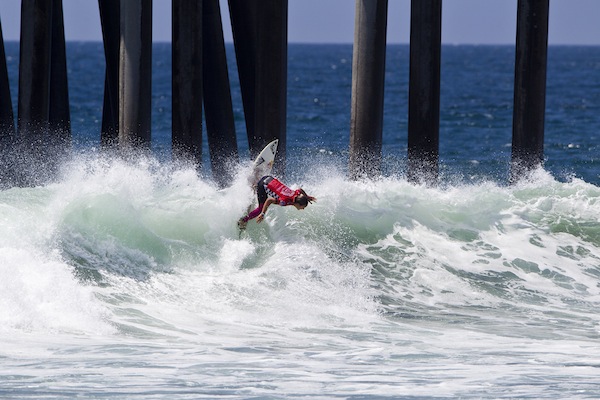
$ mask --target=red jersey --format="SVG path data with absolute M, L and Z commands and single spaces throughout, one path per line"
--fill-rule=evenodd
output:
M 276 178 L 274 178 L 265 186 L 265 190 L 268 196 L 273 198 L 277 201 L 279 205 L 284 206 L 290 205 L 294 203 L 295 198 L 301 193 L 300 189 L 294 190 L 291 189 L 282 183 Z

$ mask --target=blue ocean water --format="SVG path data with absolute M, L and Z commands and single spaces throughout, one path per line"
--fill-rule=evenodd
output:
M 514 48 L 510 46 L 464 46 L 443 46 L 442 53 L 440 140 L 440 169 L 445 176 L 468 182 L 486 180 L 505 182 L 508 176 L 511 149 L 514 64 Z M 600 66 L 600 47 L 580 46 L 550 46 L 548 60 L 545 133 L 545 168 L 561 181 L 576 176 L 596 185 L 600 184 L 599 136 L 600 118 L 600 83 L 598 77 Z M 291 44 L 289 48 L 287 133 L 289 154 L 313 154 L 315 149 L 345 157 L 348 149 L 351 85 L 352 44 L 323 45 Z M 76 148 L 98 146 L 102 105 L 104 68 L 103 48 L 101 43 L 72 42 L 67 48 L 73 133 Z M 403 174 L 407 148 L 408 102 L 408 45 L 389 45 L 387 51 L 383 152 L 387 161 L 385 173 L 389 175 Z M 171 137 L 171 49 L 169 43 L 155 43 L 153 51 L 153 106 L 152 125 L 153 145 L 157 153 L 169 156 Z M 243 112 L 233 46 L 227 45 L 239 149 L 247 150 Z M 6 48 L 15 109 L 18 77 L 18 43 L 8 42 Z M 206 139 L 204 143 L 205 166 L 209 169 Z
M 236 223 L 254 197 L 246 181 L 250 166 L 245 156 L 230 187 L 219 190 L 211 179 L 207 161 L 205 171 L 170 163 L 170 45 L 154 45 L 153 100 L 153 154 L 125 160 L 99 151 L 104 68 L 102 43 L 67 43 L 73 138 L 73 156 L 61 165 L 57 179 L 35 187 L 1 189 L 0 195 L 0 397 L 13 399 L 82 398 L 113 399 L 280 398 L 412 398 L 599 398 L 598 373 L 600 366 L 600 169 L 599 159 L 600 47 L 551 47 L 549 51 L 545 167 L 516 185 L 507 185 L 510 155 L 514 50 L 511 46 L 444 46 L 442 52 L 442 90 L 440 132 L 441 184 L 437 187 L 415 185 L 405 180 L 408 78 L 408 46 L 390 45 L 387 53 L 383 177 L 352 182 L 346 175 L 349 130 L 352 46 L 290 44 L 288 68 L 288 158 L 286 181 L 319 199 L 304 211 L 273 206 L 262 224 L 251 222 L 243 236 L 238 234 Z M 234 110 L 241 154 L 247 154 L 243 114 L 232 54 L 229 46 Z M 7 43 L 7 61 L 16 105 L 18 70 L 18 43 Z

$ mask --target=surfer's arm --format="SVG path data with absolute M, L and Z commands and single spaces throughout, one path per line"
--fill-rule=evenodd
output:
M 262 212 L 259 214 L 256 221 L 259 223 L 263 220 L 266 212 L 271 204 L 275 203 L 277 201 L 273 198 L 269 197 L 265 202 L 263 206 Z

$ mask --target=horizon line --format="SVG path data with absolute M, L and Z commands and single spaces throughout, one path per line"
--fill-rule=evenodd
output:
M 454 43 L 442 42 L 441 46 L 515 46 L 515 43 L 508 42 L 488 43 L 474 43 L 470 42 L 460 43 Z M 353 41 L 335 42 L 323 42 L 301 41 L 289 41 L 288 44 L 305 45 L 353 45 Z M 549 43 L 547 47 L 559 47 L 563 46 L 576 47 L 600 47 L 600 44 L 563 43 Z M 103 43 L 103 39 L 67 39 L 65 43 Z M 171 44 L 173 41 L 165 40 L 153 40 L 152 44 Z M 389 42 L 385 45 L 410 45 L 410 42 Z M 4 39 L 4 43 L 20 43 L 20 39 Z M 234 41 L 225 41 L 225 44 L 234 44 Z

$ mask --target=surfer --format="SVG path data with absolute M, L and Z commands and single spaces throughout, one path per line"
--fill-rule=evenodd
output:
M 238 222 L 238 227 L 243 230 L 246 226 L 249 220 L 256 218 L 257 224 L 262 221 L 270 205 L 275 204 L 282 206 L 286 206 L 293 205 L 297 210 L 302 210 L 310 203 L 316 201 L 316 198 L 308 195 L 303 189 L 292 190 L 273 176 L 268 175 L 263 177 L 258 181 L 256 190 L 258 201 L 258 207 L 252 211 L 246 216 L 241 218 Z

